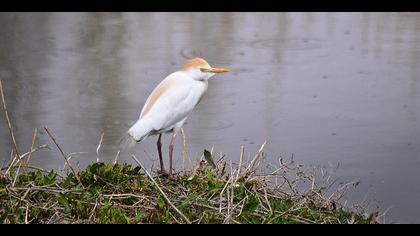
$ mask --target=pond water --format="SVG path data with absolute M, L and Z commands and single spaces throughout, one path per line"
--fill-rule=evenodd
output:
M 267 139 L 266 159 L 274 165 L 279 156 L 290 157 L 305 165 L 324 166 L 339 166 L 335 174 L 341 181 L 360 180 L 360 184 L 351 195 L 354 201 L 369 200 L 371 209 L 383 211 L 391 206 L 386 219 L 390 222 L 420 223 L 420 177 L 420 13 L 0 13 L 0 77 L 3 81 L 8 107 L 20 150 L 28 150 L 34 127 L 40 129 L 37 144 L 47 143 L 54 147 L 42 128 L 46 125 L 66 152 L 88 152 L 75 154 L 71 162 L 81 166 L 96 161 L 96 150 L 101 132 L 105 133 L 99 159 L 109 162 L 114 159 L 121 136 L 137 118 L 144 103 L 152 89 L 168 74 L 179 69 L 190 57 L 203 57 L 213 66 L 229 67 L 232 72 L 216 76 L 210 81 L 208 94 L 189 118 L 184 127 L 187 139 L 189 168 L 199 159 L 204 148 L 210 149 L 214 144 L 214 153 L 224 152 L 227 159 L 237 162 L 241 145 L 245 147 L 248 158 Z M 32 164 L 48 169 L 62 169 L 63 161 L 56 149 L 36 152 L 32 158 Z M 154 138 L 149 138 L 135 147 L 133 151 L 145 163 L 158 165 Z M 0 160 L 3 165 L 9 160 L 11 144 L 3 111 L 0 117 Z M 175 148 L 176 169 L 181 167 L 181 137 Z M 122 155 L 118 161 L 133 163 L 128 155 Z M 166 160 L 169 137 L 163 139 Z

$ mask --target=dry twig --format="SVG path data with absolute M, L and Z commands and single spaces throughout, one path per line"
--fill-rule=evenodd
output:
M 69 161 L 67 157 L 62 149 L 58 144 L 55 139 L 49 131 L 47 127 L 44 127 L 44 128 L 47 133 L 59 150 L 62 156 L 65 160 L 68 166 L 76 178 L 79 183 L 82 184 L 80 178 L 75 170 Z
M 132 157 L 140 166 L 145 172 L 150 179 L 155 185 L 159 191 L 165 199 L 170 206 L 180 215 L 181 215 L 188 224 L 192 224 L 191 223 L 187 217 L 174 205 L 163 191 L 159 186 L 157 183 L 147 170 L 138 160 L 135 156 L 136 155 L 132 155 Z
M 104 134 L 105 133 L 102 133 L 100 139 L 99 143 L 96 150 L 97 158 L 96 162 L 99 162 L 99 150 L 101 146 L 103 140 Z

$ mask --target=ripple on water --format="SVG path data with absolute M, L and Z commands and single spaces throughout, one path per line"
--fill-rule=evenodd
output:
M 256 40 L 249 43 L 249 46 L 253 48 L 260 49 L 270 49 L 295 50 L 308 50 L 319 49 L 323 47 L 323 45 L 322 41 L 318 39 L 308 38 L 276 38 L 272 39 L 268 39 Z
M 184 59 L 189 59 L 197 57 L 203 57 L 203 54 L 201 50 L 193 48 L 183 48 L 180 53 L 182 57 L 186 58 Z

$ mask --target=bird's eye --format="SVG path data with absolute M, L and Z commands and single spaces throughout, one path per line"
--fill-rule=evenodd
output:
M 208 69 L 204 68 L 200 68 L 200 71 L 203 72 L 208 72 Z

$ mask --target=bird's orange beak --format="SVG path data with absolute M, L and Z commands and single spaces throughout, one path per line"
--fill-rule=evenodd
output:
M 206 70 L 208 71 L 206 72 L 217 73 L 222 73 L 229 72 L 230 70 L 226 68 L 211 68 Z

